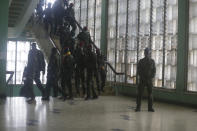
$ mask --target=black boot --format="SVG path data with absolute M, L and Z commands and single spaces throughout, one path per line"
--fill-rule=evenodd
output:
M 152 108 L 150 108 L 149 107 L 148 112 L 154 112 L 156 111 Z

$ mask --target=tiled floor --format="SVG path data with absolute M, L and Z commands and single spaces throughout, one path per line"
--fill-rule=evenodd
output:
M 7 98 L 5 103 L 0 102 L 0 131 L 196 131 L 197 123 L 197 114 L 196 110 L 191 108 L 162 103 L 155 103 L 155 108 L 156 112 L 154 113 L 147 112 L 147 101 L 143 101 L 142 112 L 134 112 L 135 102 L 133 98 L 123 97 L 107 96 L 103 96 L 96 100 L 85 101 L 82 99 L 78 98 L 73 101 L 69 101 L 63 102 L 57 99 L 54 99 L 49 102 L 42 102 L 40 97 L 36 98 L 37 102 L 31 105 L 26 104 L 25 99 L 17 97 L 13 98 Z

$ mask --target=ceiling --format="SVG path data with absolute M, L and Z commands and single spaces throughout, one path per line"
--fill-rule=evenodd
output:
M 20 21 L 20 17 L 25 13 L 22 13 L 26 10 L 24 9 L 26 4 L 28 0 L 13 0 L 10 2 L 9 11 L 9 18 L 8 27 L 16 27 L 17 23 L 18 22 Z
M 31 16 L 39 0 L 10 0 L 9 3 L 9 9 L 8 26 L 8 38 L 16 38 L 20 36 L 24 29 L 26 24 Z

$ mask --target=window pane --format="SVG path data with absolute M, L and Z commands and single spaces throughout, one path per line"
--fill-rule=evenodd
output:
M 95 29 L 96 27 L 95 32 L 96 30 L 95 35 L 95 44 L 98 45 L 96 46 L 100 48 L 100 44 L 101 34 L 101 12 L 102 4 L 102 0 L 96 0 L 96 25 Z
M 188 77 L 187 90 L 190 91 L 197 91 L 197 42 L 196 44 L 197 36 L 197 15 L 196 11 L 197 7 L 197 1 L 195 0 L 190 0 L 190 5 L 189 22 L 189 42 L 188 59 Z
M 81 0 L 81 25 L 82 27 L 86 26 L 87 14 L 87 0 Z
M 128 23 L 128 54 L 127 52 L 128 56 L 127 58 L 128 66 L 127 75 L 129 76 L 127 80 L 128 83 L 136 84 L 136 77 L 137 61 L 137 25 L 138 9 L 138 0 L 132 0 L 132 1 L 130 0 L 129 5 Z
M 122 0 L 118 2 L 119 6 L 118 4 L 118 28 L 117 45 L 117 56 L 116 71 L 119 72 L 125 72 L 125 52 L 126 36 L 126 22 L 127 10 L 126 6 L 127 8 L 127 0 Z M 115 76 L 117 77 L 117 81 L 120 82 L 124 82 L 125 80 L 124 75 L 121 77 L 124 79 L 119 79 L 118 80 L 119 76 Z
M 166 40 L 165 61 L 165 72 L 164 85 L 167 89 L 168 88 L 174 89 L 176 86 L 176 80 L 177 58 L 177 35 L 178 29 L 177 31 L 178 23 L 178 0 L 171 0 L 167 2 L 167 17 L 166 24 L 167 22 L 166 28 L 167 26 L 166 35 Z
M 164 25 L 163 26 L 164 18 L 163 16 L 164 12 L 164 0 L 159 0 L 161 1 L 155 0 L 153 0 L 153 25 L 152 30 L 153 28 L 152 43 L 152 59 L 156 60 L 155 61 L 156 71 L 156 75 L 153 84 L 156 87 L 162 87 L 162 73 L 163 55 L 163 37 L 164 31 L 163 33 Z
M 116 0 L 109 0 L 108 18 L 108 39 L 107 58 L 109 63 L 114 67 L 115 67 L 115 48 L 116 32 L 116 8 L 117 8 L 116 4 Z M 109 81 L 114 81 L 114 75 L 109 67 L 108 66 L 107 79 Z
M 18 41 L 17 44 L 17 63 L 16 78 L 16 84 L 21 84 L 22 80 L 22 77 L 24 69 L 27 64 L 28 58 L 28 53 L 30 49 L 30 42 L 24 41 Z
M 16 42 L 14 41 L 8 41 L 7 46 L 7 69 L 5 70 L 10 71 L 14 71 L 15 74 L 15 55 L 16 51 L 15 53 L 16 47 Z M 15 84 L 15 76 L 13 76 L 13 77 L 9 83 L 10 84 Z M 6 81 L 7 81 L 10 75 L 6 75 Z

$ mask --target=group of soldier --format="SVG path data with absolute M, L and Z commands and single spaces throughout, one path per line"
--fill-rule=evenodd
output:
M 98 98 L 101 92 L 104 92 L 105 81 L 106 77 L 106 67 L 104 58 L 100 50 L 94 45 L 87 27 L 84 27 L 79 34 L 75 38 L 76 22 L 74 16 L 73 3 L 68 4 L 65 0 L 66 9 L 64 9 L 59 1 L 56 1 L 53 6 L 53 11 L 49 2 L 48 8 L 41 12 L 41 3 L 39 3 L 37 9 L 38 17 L 42 19 L 44 13 L 44 22 L 47 31 L 49 26 L 55 28 L 51 28 L 50 35 L 53 31 L 54 35 L 59 36 L 61 48 L 60 55 L 60 60 L 58 60 L 57 54 L 58 50 L 54 47 L 51 51 L 51 54 L 49 60 L 47 72 L 47 79 L 46 88 L 43 87 L 40 80 L 40 74 L 41 70 L 45 75 L 45 63 L 44 56 L 42 52 L 36 48 L 36 43 L 31 43 L 31 49 L 28 56 L 28 63 L 24 71 L 24 87 L 22 93 L 24 97 L 30 98 L 26 101 L 29 103 L 35 102 L 35 96 L 33 90 L 33 82 L 34 80 L 42 95 L 42 100 L 50 101 L 50 96 L 51 88 L 53 88 L 53 96 L 57 97 L 59 92 L 61 94 L 60 98 L 64 100 L 69 99 L 73 99 L 73 85 L 75 85 L 76 95 L 79 96 L 84 96 L 85 100 L 94 99 Z M 55 18 L 53 22 L 52 17 L 52 13 L 57 13 L 58 15 L 54 14 Z M 97 87 L 97 91 L 95 90 L 94 85 L 98 86 Z M 81 86 L 82 92 L 80 89 Z
M 44 56 L 42 52 L 36 48 L 36 43 L 31 43 L 31 49 L 28 55 L 28 62 L 24 72 L 23 78 L 24 82 L 24 87 L 23 96 L 31 99 L 26 100 L 29 103 L 35 102 L 35 96 L 33 90 L 33 81 L 35 81 L 36 85 L 42 93 L 42 100 L 50 101 L 50 92 L 53 87 L 53 96 L 57 98 L 59 92 L 61 96 L 60 98 L 64 100 L 69 99 L 73 100 L 73 84 L 75 85 L 76 95 L 79 96 L 85 97 L 85 100 L 92 99 L 96 99 L 101 92 L 104 92 L 105 81 L 106 77 L 106 72 L 105 61 L 99 50 L 95 51 L 98 53 L 95 53 L 91 45 L 86 46 L 81 44 L 75 48 L 73 55 L 69 49 L 70 48 L 64 48 L 62 52 L 61 62 L 59 62 L 57 54 L 57 48 L 52 48 L 50 57 L 47 70 L 47 79 L 46 88 L 43 87 L 40 80 L 40 72 L 44 72 L 42 73 L 45 74 L 45 65 Z M 95 90 L 94 85 L 97 85 L 97 91 Z M 82 86 L 82 92 L 80 89 Z M 72 83 L 73 80 L 75 84 Z
M 60 35 L 59 32 L 63 27 L 61 26 L 71 26 L 72 30 L 71 31 L 71 35 L 73 36 L 75 35 L 75 31 L 77 27 L 76 24 L 75 17 L 75 13 L 73 8 L 75 4 L 67 2 L 70 0 L 56 0 L 53 5 L 53 7 L 51 3 L 48 3 L 47 8 L 45 8 L 43 11 L 43 7 L 47 7 L 44 4 L 44 0 L 40 0 L 40 1 L 37 5 L 36 12 L 36 16 L 38 16 L 38 21 L 44 21 L 45 27 L 47 31 L 50 30 L 50 36 L 53 32 L 54 35 Z
M 72 80 L 74 79 L 76 95 L 80 96 L 81 91 L 85 100 L 93 99 L 97 99 L 101 92 L 104 92 L 105 81 L 106 77 L 106 66 L 104 58 L 99 49 L 94 45 L 87 27 L 83 27 L 75 39 L 75 31 L 78 25 L 75 19 L 75 15 L 73 7 L 75 5 L 72 3 L 68 4 L 67 0 L 64 0 L 64 7 L 60 1 L 55 2 L 52 9 L 49 2 L 48 7 L 42 12 L 41 5 L 43 4 L 39 4 L 37 8 L 37 13 L 39 18 L 43 18 L 43 14 L 45 16 L 44 19 L 45 27 L 47 31 L 49 26 L 51 27 L 50 34 L 52 33 L 59 36 L 61 46 L 62 50 L 60 52 L 61 59 L 60 66 L 57 57 L 57 49 L 53 48 L 51 51 L 51 55 L 49 61 L 47 73 L 47 79 L 46 88 L 43 87 L 40 81 L 40 71 L 44 71 L 42 72 L 45 73 L 45 66 L 44 57 L 41 51 L 36 48 L 36 43 L 32 43 L 32 48 L 29 53 L 28 59 L 28 63 L 26 68 L 26 72 L 30 72 L 25 75 L 24 87 L 31 87 L 26 94 L 26 97 L 30 97 L 27 103 L 31 103 L 35 101 L 35 97 L 32 86 L 34 80 L 37 86 L 40 90 L 42 94 L 42 100 L 47 100 L 48 102 L 50 97 L 51 88 L 53 88 L 53 93 L 54 97 L 58 97 L 58 92 L 60 92 L 61 96 L 60 98 L 64 100 L 69 99 L 73 99 L 73 85 Z M 137 69 L 137 73 L 139 77 L 138 93 L 136 102 L 137 104 L 135 111 L 138 112 L 141 110 L 141 101 L 143 92 L 145 87 L 147 87 L 148 93 L 148 111 L 154 112 L 153 106 L 152 89 L 153 86 L 152 81 L 154 77 L 156 72 L 155 63 L 153 59 L 151 59 L 151 52 L 149 48 L 146 48 L 144 52 L 145 57 L 139 61 Z M 95 82 L 97 87 L 97 92 L 94 87 Z M 81 86 L 82 92 L 80 89 Z

